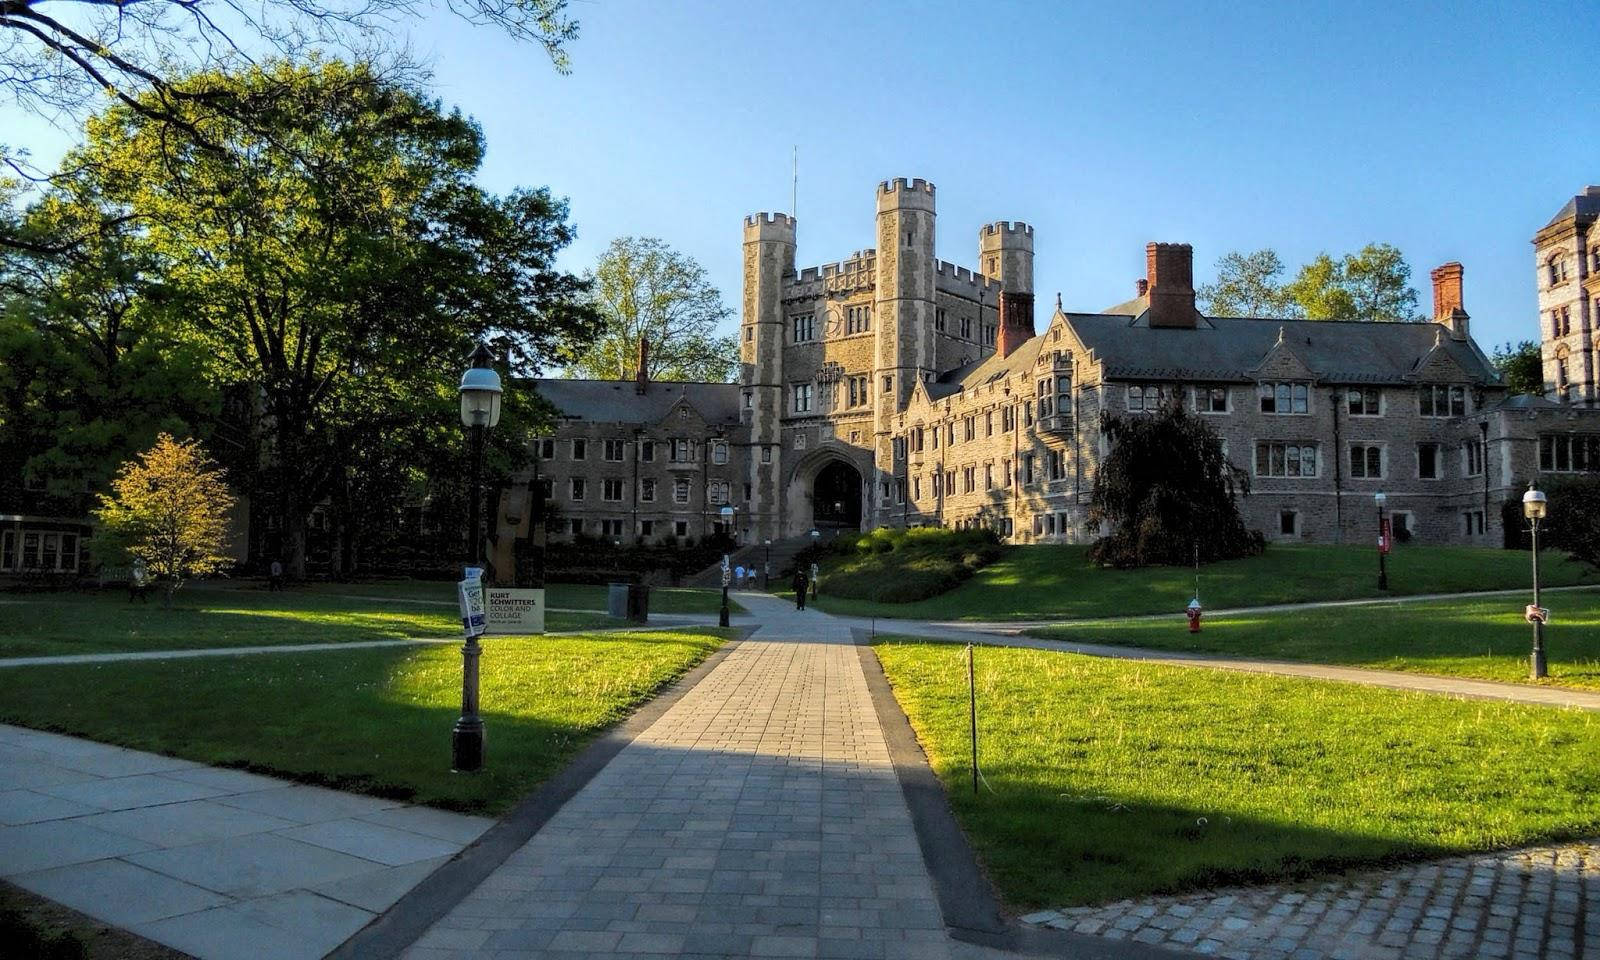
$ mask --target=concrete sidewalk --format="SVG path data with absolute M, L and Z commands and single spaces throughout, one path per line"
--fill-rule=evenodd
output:
M 525 957 L 750 956 L 935 958 L 980 953 L 949 939 L 848 626 L 818 611 L 799 612 L 771 596 L 742 592 L 738 599 L 764 624 L 588 783 L 526 844 L 416 942 L 406 956 L 419 960 L 495 955 Z
M 205 960 L 247 957 L 267 960 L 310 960 L 324 956 L 487 829 L 491 820 L 328 790 L 17 727 L 0 726 L 0 876 L 43 897 Z

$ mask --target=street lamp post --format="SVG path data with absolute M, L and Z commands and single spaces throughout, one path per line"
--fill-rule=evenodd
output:
M 722 586 L 721 605 L 719 615 L 719 627 L 726 627 L 730 625 L 729 590 L 729 572 L 727 568 L 728 559 L 725 555 L 722 576 Z M 730 532 L 733 528 L 735 511 L 732 506 L 723 506 L 720 513 L 726 527 Z
M 1533 679 L 1544 679 L 1547 675 L 1547 665 L 1543 639 L 1544 611 L 1540 603 L 1539 559 L 1539 526 L 1547 511 L 1547 497 L 1530 482 L 1529 487 L 1522 498 L 1525 516 L 1530 522 L 1531 532 L 1533 604 L 1527 613 L 1533 627 L 1533 643 L 1530 674 Z
M 770 589 L 770 548 L 772 543 L 771 539 L 764 539 L 764 548 L 763 589 Z
M 1381 490 L 1373 494 L 1378 513 L 1378 558 L 1379 564 L 1378 589 L 1387 591 L 1389 587 L 1386 568 L 1387 538 L 1384 515 L 1384 508 L 1386 501 L 1386 494 Z
M 485 344 L 478 343 L 469 358 L 470 366 L 462 375 L 459 389 L 461 421 L 468 428 L 471 454 L 468 523 L 468 568 L 481 568 L 481 472 L 485 431 L 497 424 L 500 415 L 502 388 L 499 376 L 492 368 L 493 358 Z M 479 663 L 482 647 L 470 632 L 462 647 L 463 675 L 461 715 L 454 725 L 452 740 L 452 769 L 462 772 L 472 772 L 483 768 L 485 732 L 479 710 Z

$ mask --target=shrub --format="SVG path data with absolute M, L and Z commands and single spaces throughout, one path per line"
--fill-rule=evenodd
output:
M 837 543 L 817 550 L 824 567 L 819 590 L 832 596 L 892 603 L 912 602 L 947 592 L 1005 554 L 996 534 L 990 530 L 952 530 L 935 527 L 904 529 L 881 528 L 858 538 L 840 537 Z

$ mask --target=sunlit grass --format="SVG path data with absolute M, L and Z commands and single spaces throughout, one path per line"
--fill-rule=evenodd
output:
M 727 631 L 700 629 L 552 638 L 489 638 L 481 662 L 481 703 L 488 730 L 488 764 L 481 774 L 465 776 L 450 773 L 450 732 L 460 708 L 461 656 L 455 644 L 126 663 L 14 668 L 0 687 L 0 722 L 24 724 L 208 763 L 241 767 L 310 782 L 468 811 L 500 812 L 567 762 L 596 732 L 617 721 L 668 681 L 709 655 L 729 635 Z
M 1032 545 L 1008 548 L 1002 559 L 978 570 L 972 578 L 949 592 L 920 602 L 888 604 L 823 596 L 818 605 L 831 612 L 851 615 L 935 619 L 1000 620 L 1081 618 L 1181 611 L 1195 591 L 1195 571 L 1187 566 L 1120 570 L 1090 566 L 1084 545 Z M 1390 590 L 1377 591 L 1377 555 L 1370 546 L 1270 545 L 1261 556 L 1206 565 L 1200 569 L 1201 598 L 1212 609 L 1359 598 L 1527 587 L 1532 580 L 1527 552 L 1465 547 L 1407 545 L 1397 547 L 1388 562 Z M 1556 551 L 1541 557 L 1541 580 L 1549 586 L 1600 582 L 1600 572 L 1572 562 Z
M 1403 605 L 1326 608 L 1284 613 L 1206 618 L 1201 633 L 1190 634 L 1183 620 L 1108 621 L 1035 628 L 1029 634 L 1053 639 L 1368 667 L 1510 682 L 1528 682 L 1532 632 L 1521 611 L 1526 598 L 1429 601 Z M 1544 632 L 1551 684 L 1600 690 L 1600 592 L 1578 591 L 1546 595 L 1543 602 L 1554 616 Z
M 68 592 L 18 595 L 0 609 L 0 657 L 11 657 L 451 637 L 461 633 L 459 614 L 453 606 L 409 605 L 377 599 L 353 599 L 310 590 L 271 592 L 261 589 L 197 585 L 180 589 L 170 610 L 156 598 L 144 603 L 129 603 L 125 591 L 111 590 L 95 593 Z M 549 631 L 591 629 L 623 625 L 600 614 L 550 613 L 546 625 Z
M 969 837 L 1006 900 L 1018 907 L 1102 902 L 1126 896 L 1304 877 L 1341 867 L 1595 835 L 1600 828 L 1600 717 L 1592 713 L 1462 700 L 1343 684 L 1120 661 L 1014 648 L 977 649 L 981 769 L 988 786 L 972 796 L 963 648 L 948 644 L 885 639 L 875 649 Z

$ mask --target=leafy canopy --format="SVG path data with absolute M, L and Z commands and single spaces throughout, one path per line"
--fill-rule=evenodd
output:
M 1424 319 L 1417 314 L 1418 292 L 1410 286 L 1411 268 L 1397 248 L 1387 244 L 1369 244 L 1356 252 L 1336 258 L 1324 252 L 1300 268 L 1291 281 L 1281 282 L 1285 265 L 1270 247 L 1250 253 L 1231 252 L 1217 261 L 1217 282 L 1200 286 L 1196 294 L 1203 311 L 1214 316 L 1251 316 L 1380 322 L 1410 322 Z
M 603 321 L 599 337 L 574 357 L 568 369 L 571 374 L 598 379 L 628 379 L 634 377 L 641 340 L 648 340 L 646 371 L 651 379 L 721 382 L 731 379 L 736 367 L 737 345 L 733 338 L 717 335 L 717 328 L 730 314 L 699 262 L 654 238 L 621 237 L 611 242 L 592 273 L 593 303 Z
M 1510 394 L 1542 395 L 1544 391 L 1543 369 L 1540 344 L 1536 341 L 1524 340 L 1518 343 L 1506 343 L 1496 348 L 1490 360 L 1503 379 Z
M 143 563 L 152 576 L 168 585 L 168 593 L 184 580 L 217 572 L 233 562 L 226 554 L 228 514 L 235 501 L 219 471 L 195 441 L 178 441 L 163 433 L 154 446 L 123 466 L 112 483 L 111 495 L 100 494 L 96 517 L 100 526 L 95 549 L 104 557 L 123 557 Z
M 1110 533 L 1093 543 L 1088 554 L 1094 562 L 1121 567 L 1186 564 L 1236 558 L 1258 553 L 1264 548 L 1261 533 L 1245 529 L 1236 497 L 1249 489 L 1248 473 L 1232 464 L 1223 453 L 1221 439 L 1208 425 L 1174 401 L 1155 414 L 1105 415 L 1101 426 L 1112 447 L 1097 474 L 1090 504 L 1089 521 L 1110 526 Z

